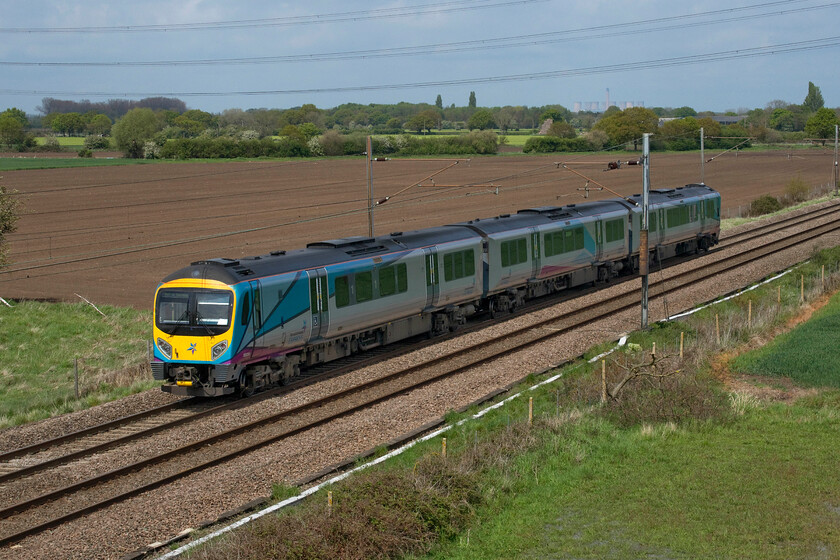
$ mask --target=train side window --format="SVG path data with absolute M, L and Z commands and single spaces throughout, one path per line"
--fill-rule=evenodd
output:
M 396 271 L 394 266 L 388 266 L 378 269 L 379 294 L 381 297 L 392 295 L 396 293 Z
M 256 329 L 262 326 L 261 307 L 261 292 L 259 288 L 254 290 L 254 325 L 255 329 Z
M 337 309 L 349 305 L 350 301 L 349 279 L 348 276 L 340 276 L 335 279 L 335 300 Z
M 689 206 L 680 206 L 675 208 L 669 208 L 667 211 L 667 227 L 672 228 L 684 225 L 689 223 Z
M 445 281 L 450 281 L 455 280 L 469 276 L 475 275 L 474 252 L 471 248 L 470 250 L 460 251 L 447 254 L 444 257 L 444 277 Z
M 464 251 L 464 272 L 465 276 L 475 276 L 475 254 L 473 249 L 468 249 L 470 250 Z
M 405 263 L 400 263 L 396 265 L 397 287 L 397 293 L 404 293 L 408 291 L 407 280 L 408 277 L 407 272 L 407 267 Z
M 545 257 L 549 257 L 554 256 L 563 252 L 563 231 L 545 233 L 543 241 Z
M 381 268 L 378 272 L 379 290 L 379 295 L 382 297 L 392 295 L 398 293 L 403 293 L 407 291 L 407 268 L 404 263 L 400 263 L 394 266 L 389 266 Z
M 563 252 L 569 252 L 574 250 L 575 244 L 575 237 L 576 229 L 571 229 L 564 232 L 564 239 L 562 248 Z
M 373 299 L 372 272 L 368 271 L 355 274 L 355 281 L 356 303 L 366 302 Z
M 455 268 L 454 257 L 455 253 L 449 253 L 444 256 L 444 281 L 451 281 L 455 279 Z
M 574 229 L 574 246 L 573 250 L 580 250 L 584 249 L 584 229 L 581 227 L 579 227 Z
M 714 200 L 705 200 L 706 208 L 706 217 L 716 219 L 717 217 L 716 209 L 716 205 Z
M 527 242 L 526 238 L 522 238 L 504 242 L 501 243 L 501 261 L 503 267 L 511 266 L 527 262 L 528 258 L 527 249 Z
M 624 239 L 623 219 L 618 219 L 616 220 L 612 220 L 605 222 L 606 238 L 607 243 Z
M 657 216 L 656 212 L 653 212 L 649 214 L 649 224 L 648 224 L 650 233 L 651 232 L 653 232 L 657 231 Z
M 250 318 L 250 292 L 246 292 L 243 301 L 241 305 L 240 322 L 242 326 L 247 326 L 248 322 Z

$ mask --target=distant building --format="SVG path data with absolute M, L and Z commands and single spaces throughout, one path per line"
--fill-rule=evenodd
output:
M 538 133 L 538 135 L 547 135 L 553 123 L 554 122 L 552 118 L 547 118 L 542 124 Z
M 729 125 L 736 124 L 747 118 L 747 115 L 714 115 L 710 116 L 697 116 L 693 118 L 699 119 L 704 118 L 709 118 L 717 122 L 722 125 Z M 683 117 L 660 117 L 658 121 L 658 126 L 662 126 L 666 122 L 676 120 Z
M 722 125 L 729 125 L 736 124 L 747 118 L 747 115 L 717 115 L 709 117 Z

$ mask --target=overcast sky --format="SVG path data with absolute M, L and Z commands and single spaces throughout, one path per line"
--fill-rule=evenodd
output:
M 111 98 L 180 97 L 189 107 L 217 113 L 227 108 L 289 108 L 310 102 L 327 109 L 346 102 L 365 103 L 432 102 L 439 93 L 445 105 L 466 106 L 470 91 L 476 92 L 478 106 L 561 104 L 573 110 L 577 102 L 605 101 L 607 87 L 612 102 L 721 111 L 760 107 L 775 99 L 801 104 L 811 81 L 820 87 L 827 107 L 840 106 L 840 29 L 840 2 L 801 0 L 772 1 L 712 0 L 691 3 L 668 0 L 525 0 L 313 1 L 145 0 L 128 1 L 0 0 L 0 110 L 15 106 L 33 115 L 43 97 L 98 101 Z

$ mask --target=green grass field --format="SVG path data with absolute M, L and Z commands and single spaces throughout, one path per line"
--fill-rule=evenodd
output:
M 117 158 L 60 158 L 38 157 L 13 157 L 11 158 L 0 158 L 0 171 L 39 169 L 47 169 L 81 167 L 129 165 L 160 163 L 160 160 L 152 160 Z
M 789 377 L 798 383 L 807 386 L 840 388 L 840 358 L 836 351 L 837 338 L 840 331 L 840 294 L 835 294 L 827 305 L 821 309 L 808 321 L 789 332 L 783 334 L 758 350 L 741 355 L 733 362 L 732 367 L 735 371 L 756 375 Z
M 515 134 L 503 135 L 506 139 L 506 144 L 512 146 L 523 147 L 529 138 L 533 137 L 533 135 Z
M 0 428 L 23 423 L 87 407 L 154 386 L 147 364 L 147 342 L 151 337 L 151 314 L 130 309 L 105 306 L 101 307 L 104 317 L 88 304 L 21 302 L 12 307 L 0 306 L 0 354 L 3 358 L 0 368 Z M 75 400 L 74 363 L 79 358 L 80 400 Z
M 84 146 L 84 137 L 73 137 L 57 136 L 49 138 L 55 138 L 60 146 L 68 148 L 74 148 L 78 149 Z M 45 145 L 49 137 L 35 137 L 36 142 L 40 145 Z
M 621 430 L 596 419 L 584 418 L 561 434 L 540 433 L 541 445 L 518 458 L 515 466 L 483 490 L 490 499 L 477 510 L 477 521 L 466 534 L 443 545 L 426 558 L 468 559 L 491 558 L 578 558 L 582 559 L 693 558 L 773 559 L 819 558 L 822 551 L 840 552 L 839 516 L 840 482 L 826 470 L 835 460 L 836 419 L 840 410 L 835 407 L 775 405 L 751 410 L 734 422 L 701 424 L 682 428 L 636 428 Z M 454 436 L 446 444 L 451 449 L 468 443 Z

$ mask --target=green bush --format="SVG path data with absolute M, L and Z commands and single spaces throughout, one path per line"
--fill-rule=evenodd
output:
M 685 151 L 699 149 L 699 140 L 692 138 L 677 138 L 664 141 L 665 149 L 671 151 Z
M 764 195 L 754 200 L 753 200 L 750 206 L 750 211 L 751 215 L 756 216 L 773 213 L 782 209 L 782 204 L 774 197 L 770 195 Z
M 84 140 L 84 147 L 91 150 L 104 149 L 108 149 L 111 147 L 110 140 L 102 136 L 96 135 L 88 135 Z
M 91 158 L 93 157 L 93 153 L 90 148 L 84 147 L 78 151 L 78 157 L 83 158 Z
M 308 157 L 310 153 L 309 148 L 301 139 L 291 138 L 271 139 L 271 138 L 240 140 L 228 137 L 204 138 L 178 138 L 167 140 L 160 149 L 159 157 L 169 159 L 222 158 L 289 157 Z
M 537 153 L 566 152 L 583 152 L 592 150 L 590 143 L 584 137 L 570 138 L 561 138 L 550 136 L 530 137 L 526 142 L 523 148 L 523 153 L 528 153 L 532 152 Z
M 787 184 L 784 191 L 786 197 L 789 202 L 794 203 L 802 202 L 808 199 L 810 192 L 810 187 L 800 175 L 795 178 L 790 180 Z

